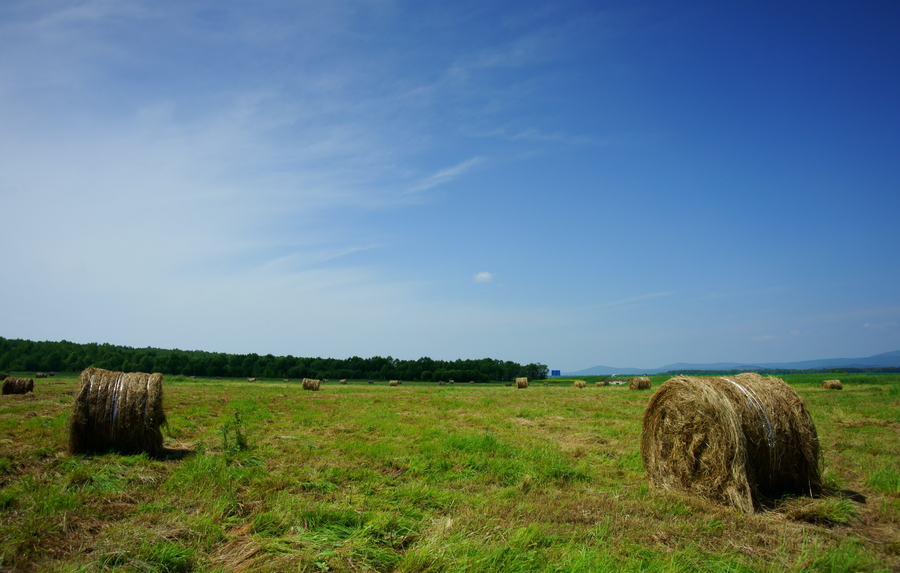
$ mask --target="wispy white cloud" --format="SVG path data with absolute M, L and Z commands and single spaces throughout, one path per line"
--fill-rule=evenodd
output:
M 473 281 L 476 283 L 490 283 L 494 281 L 495 275 L 489 272 L 478 272 L 473 275 Z
M 607 303 L 603 306 L 615 306 L 627 304 L 643 300 L 662 297 L 669 296 L 675 293 L 671 291 L 665 291 L 667 292 L 662 292 L 632 297 L 612 302 Z
M 875 330 L 885 330 L 891 328 L 898 327 L 898 322 L 884 322 L 882 323 L 866 323 L 862 325 L 864 329 L 865 328 Z
M 423 179 L 409 189 L 408 193 L 414 193 L 432 188 L 452 180 L 462 175 L 484 161 L 484 157 L 473 157 L 462 162 L 454 166 L 440 170 L 433 174 Z

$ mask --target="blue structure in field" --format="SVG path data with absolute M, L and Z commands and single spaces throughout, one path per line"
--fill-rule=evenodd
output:
M 561 376 L 561 371 L 559 370 L 551 370 L 551 377 L 557 377 Z

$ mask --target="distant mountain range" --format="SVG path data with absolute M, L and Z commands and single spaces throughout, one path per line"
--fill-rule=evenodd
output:
M 695 370 L 708 371 L 731 370 L 759 370 L 763 369 L 776 370 L 838 369 L 855 368 L 900 367 L 900 350 L 862 358 L 846 358 L 824 359 L 795 362 L 779 363 L 740 363 L 732 362 L 701 364 L 683 363 L 676 363 L 649 369 L 616 367 L 600 365 L 575 372 L 562 372 L 562 376 L 611 375 L 616 374 L 626 375 L 649 374 L 655 374 L 672 371 Z

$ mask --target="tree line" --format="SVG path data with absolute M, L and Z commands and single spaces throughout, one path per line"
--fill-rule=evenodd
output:
M 76 372 L 90 366 L 122 372 L 158 372 L 168 375 L 223 377 L 349 379 L 387 380 L 391 379 L 433 381 L 443 380 L 470 381 L 509 381 L 526 375 L 529 379 L 547 379 L 549 372 L 546 365 L 534 363 L 523 365 L 510 361 L 491 359 L 443 361 L 424 357 L 417 360 L 402 360 L 389 357 L 353 357 L 344 359 L 244 354 L 232 354 L 174 349 L 140 348 L 94 343 L 82 344 L 65 341 L 33 341 L 0 337 L 0 370 L 15 372 Z

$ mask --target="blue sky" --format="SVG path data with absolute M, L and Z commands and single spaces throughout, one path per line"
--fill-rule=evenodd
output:
M 0 208 L 5 226 L 0 243 L 0 336 L 259 354 L 454 359 L 492 357 L 572 371 L 598 365 L 651 368 L 674 362 L 781 361 L 864 356 L 900 349 L 900 72 L 900 9 L 888 2 L 483 2 L 421 3 L 384 0 L 311 2 L 11 1 L 0 4 Z

